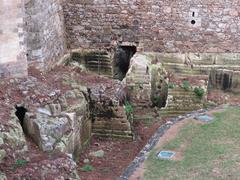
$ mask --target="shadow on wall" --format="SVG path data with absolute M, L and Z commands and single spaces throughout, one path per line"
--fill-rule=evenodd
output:
M 118 46 L 116 49 L 113 60 L 113 77 L 114 79 L 118 79 L 122 81 L 125 78 L 126 74 L 128 71 L 130 63 L 130 60 L 136 52 L 137 51 L 136 46 Z

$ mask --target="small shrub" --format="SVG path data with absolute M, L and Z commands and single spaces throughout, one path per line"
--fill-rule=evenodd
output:
M 168 86 L 168 88 L 173 89 L 177 86 L 176 85 L 175 83 L 169 83 Z
M 200 99 L 202 99 L 203 96 L 205 92 L 203 88 L 201 88 L 195 87 L 194 90 L 195 95 Z
M 29 162 L 26 160 L 22 159 L 18 159 L 17 161 L 16 159 L 15 165 L 18 167 L 24 166 Z
M 94 170 L 93 166 L 90 165 L 86 165 L 81 168 L 82 171 L 89 172 Z
M 28 161 L 23 159 L 18 159 L 14 162 L 16 163 L 14 165 L 13 163 L 12 170 L 16 170 L 17 168 L 22 167 L 26 165 L 27 165 Z
M 128 115 L 126 116 L 130 116 L 133 112 L 133 107 L 127 100 L 125 103 L 125 113 Z
M 190 85 L 189 81 L 185 81 L 187 80 L 183 81 L 183 82 L 182 86 L 185 91 L 189 91 L 190 87 Z

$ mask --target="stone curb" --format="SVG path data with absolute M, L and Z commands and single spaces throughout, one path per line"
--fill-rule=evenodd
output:
M 227 105 L 219 105 L 221 106 L 206 108 L 208 109 L 202 109 L 183 115 L 173 118 L 169 121 L 161 126 L 151 138 L 149 139 L 147 144 L 146 145 L 140 152 L 137 156 L 130 164 L 123 173 L 118 179 L 119 180 L 127 180 L 144 161 L 146 160 L 149 153 L 154 147 L 159 140 L 165 133 L 165 132 L 178 122 L 183 120 L 187 118 L 194 117 L 203 113 L 213 110 L 225 108 L 223 107 Z M 228 105 L 228 107 L 240 107 L 240 105 Z

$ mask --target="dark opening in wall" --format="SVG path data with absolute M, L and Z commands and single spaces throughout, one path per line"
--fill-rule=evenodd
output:
M 232 84 L 232 80 L 229 74 L 224 74 L 223 78 L 223 82 L 222 89 L 225 90 L 231 89 Z
M 16 109 L 15 115 L 17 116 L 22 127 L 23 127 L 25 115 L 27 111 L 27 109 L 25 107 L 16 105 L 15 107 Z
M 196 22 L 197 21 L 193 20 L 191 22 L 192 25 L 196 24 Z
M 137 50 L 135 46 L 118 46 L 116 49 L 113 60 L 113 78 L 116 79 L 123 80 L 127 73 L 129 68 L 130 60 L 136 52 L 136 50 Z
M 168 95 L 168 85 L 166 81 L 164 80 L 160 80 L 159 82 L 153 83 L 152 81 L 152 90 L 151 97 L 152 105 L 153 107 L 157 107 L 161 108 L 166 107 Z

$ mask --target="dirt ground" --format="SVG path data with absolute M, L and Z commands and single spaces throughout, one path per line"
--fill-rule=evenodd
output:
M 145 123 L 140 121 L 134 124 L 135 129 L 136 137 L 134 141 L 129 140 L 113 139 L 109 139 L 93 137 L 91 141 L 90 147 L 84 152 L 79 161 L 78 166 L 78 171 L 81 179 L 86 180 L 110 180 L 117 179 L 123 172 L 131 162 L 137 155 L 145 145 L 150 137 L 154 134 L 157 129 L 161 124 L 160 122 L 156 121 L 150 126 L 145 124 Z M 83 163 L 84 159 L 89 159 L 90 161 L 89 165 L 93 166 L 94 170 L 89 172 L 85 172 L 80 169 L 87 163 Z M 89 156 L 89 152 L 96 151 L 98 150 L 103 150 L 105 154 L 103 158 L 98 158 Z

